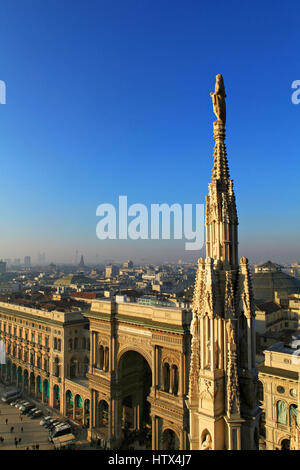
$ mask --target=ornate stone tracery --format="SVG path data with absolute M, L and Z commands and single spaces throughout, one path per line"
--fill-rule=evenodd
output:
M 250 415 L 255 416 L 255 400 L 250 403 L 246 396 L 254 395 L 254 384 L 257 374 L 255 367 L 255 337 L 252 332 L 254 315 L 253 298 L 248 261 L 244 256 L 238 265 L 238 237 L 237 228 L 238 222 L 233 184 L 229 174 L 225 142 L 226 96 L 222 75 L 216 77 L 215 93 L 211 93 L 213 104 L 213 109 L 218 119 L 214 123 L 214 136 L 215 144 L 212 177 L 206 202 L 206 259 L 199 258 L 192 306 L 193 314 L 191 329 L 192 338 L 189 389 L 191 436 L 191 449 L 200 449 L 206 441 L 200 438 L 202 417 L 206 426 L 209 420 L 212 426 L 208 431 L 211 438 L 210 445 L 215 449 L 223 449 L 226 443 L 213 439 L 217 424 L 214 416 L 223 413 L 226 424 L 223 435 L 227 435 L 228 448 L 254 448 L 254 427 L 258 425 L 255 420 L 249 420 Z M 225 394 L 222 398 L 218 390 Z M 240 322 L 241 315 L 246 319 Z

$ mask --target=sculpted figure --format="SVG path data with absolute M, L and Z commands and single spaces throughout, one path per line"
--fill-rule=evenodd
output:
M 213 106 L 213 110 L 218 120 L 223 122 L 225 125 L 226 119 L 226 104 L 225 100 L 226 96 L 224 84 L 222 75 L 219 73 L 216 77 L 215 92 L 211 92 L 210 94 L 212 98 Z
M 234 332 L 233 327 L 231 321 L 232 320 L 228 320 L 226 325 L 227 333 L 228 340 L 230 344 L 234 344 Z
M 201 450 L 211 450 L 211 446 L 212 442 L 211 437 L 209 433 L 207 433 L 204 440 L 203 441 L 201 446 Z

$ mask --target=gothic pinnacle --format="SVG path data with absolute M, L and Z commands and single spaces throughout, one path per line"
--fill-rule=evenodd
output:
M 222 75 L 218 74 L 216 77 L 215 92 L 211 92 L 210 94 L 212 98 L 213 106 L 213 110 L 217 118 L 217 119 L 214 123 L 214 138 L 215 142 L 214 155 L 214 164 L 212 172 L 212 178 L 223 181 L 228 180 L 230 176 L 228 166 L 226 149 L 225 142 L 226 105 L 225 100 L 226 96 L 224 84 Z

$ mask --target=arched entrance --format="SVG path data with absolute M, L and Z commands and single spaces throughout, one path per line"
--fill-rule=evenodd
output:
M 82 425 L 83 423 L 83 401 L 80 395 L 78 393 L 75 397 L 75 421 Z
M 281 443 L 281 450 L 290 450 L 290 440 L 288 439 L 283 439 Z
M 59 410 L 60 408 L 60 388 L 59 386 L 55 384 L 53 390 L 53 406 L 54 408 Z
M 169 429 L 167 429 L 163 432 L 162 439 L 162 446 L 163 450 L 179 450 L 180 446 L 179 440 L 176 434 L 173 430 Z
M 66 395 L 66 413 L 67 417 L 72 418 L 73 418 L 73 395 L 71 391 L 69 390 L 67 390 Z
M 36 382 L 37 381 L 36 391 L 36 395 L 39 400 L 42 400 L 42 380 L 40 376 L 37 376 Z
M 35 378 L 34 373 L 31 372 L 30 374 L 30 378 L 29 383 L 30 381 L 29 389 L 29 393 L 32 395 L 36 394 L 35 393 Z
M 108 403 L 104 400 L 101 400 L 99 403 L 98 408 L 99 416 L 98 414 L 99 420 L 99 427 L 102 428 L 107 428 L 109 419 L 108 410 L 109 412 L 109 407 Z
M 28 392 L 29 390 L 29 375 L 27 369 L 25 369 L 24 372 L 23 386 L 25 391 Z
M 18 385 L 19 387 L 23 387 L 23 376 L 22 369 L 19 365 L 17 373 L 18 375 Z
M 90 421 L 90 400 L 88 399 L 87 398 L 84 402 L 84 425 L 87 427 L 89 427 Z
M 43 402 L 47 404 L 49 404 L 49 397 L 50 393 L 49 386 L 49 382 L 46 378 L 43 383 Z
M 120 412 L 121 428 L 123 431 L 123 447 L 144 448 L 148 442 L 151 429 L 150 404 L 148 400 L 152 383 L 152 371 L 147 361 L 140 353 L 131 350 L 124 353 L 119 360 L 118 375 L 118 379 L 119 388 L 122 392 L 120 403 Z

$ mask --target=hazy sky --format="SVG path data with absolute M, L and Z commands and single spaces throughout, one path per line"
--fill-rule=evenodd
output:
M 0 106 L 0 125 L 1 177 L 0 192 L 1 236 L 0 258 L 31 256 L 34 262 L 39 251 L 45 252 L 48 261 L 74 261 L 76 249 L 88 260 L 133 259 L 160 261 L 196 258 L 204 253 L 184 251 L 184 242 L 164 241 L 101 241 L 96 238 L 96 208 L 101 203 L 117 204 L 119 195 L 127 195 L 129 204 L 142 203 L 148 206 L 153 203 L 204 204 L 213 162 L 213 114 L 210 93 L 214 88 L 216 73 L 223 73 L 227 96 L 227 149 L 231 176 L 234 180 L 239 218 L 240 256 L 245 255 L 255 262 L 270 259 L 281 262 L 300 260 L 299 173 L 299 139 L 300 105 L 291 104 L 292 82 L 299 79 L 300 24 L 297 1 L 183 0 L 67 0 L 2 0 L 0 11 L 1 80 L 6 81 L 7 103 Z

